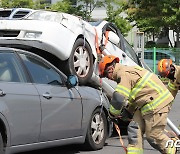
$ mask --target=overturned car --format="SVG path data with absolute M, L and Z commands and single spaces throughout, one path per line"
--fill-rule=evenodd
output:
M 134 51 L 124 38 L 118 28 L 113 24 L 106 21 L 91 23 L 85 21 L 78 17 L 69 14 L 56 12 L 37 10 L 35 10 L 30 13 L 24 18 L 20 20 L 0 20 L 0 45 L 3 46 L 14 47 L 28 50 L 35 53 L 39 54 L 59 68 L 66 74 L 73 74 L 77 75 L 81 84 L 85 84 L 89 83 L 92 85 L 98 85 L 98 72 L 97 65 L 98 57 L 97 48 L 100 48 L 105 56 L 111 54 L 119 57 L 122 64 L 129 65 L 141 65 Z M 105 85 L 108 86 L 110 85 L 105 82 L 104 80 Z M 108 37 L 106 34 L 108 30 Z

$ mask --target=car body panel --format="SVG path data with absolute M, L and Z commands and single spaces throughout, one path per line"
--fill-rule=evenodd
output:
M 67 89 L 67 87 L 55 86 L 50 86 L 52 85 L 47 86 L 45 85 L 37 84 L 35 85 L 40 95 L 42 111 L 42 123 L 41 128 L 40 141 L 54 140 L 59 139 L 76 137 L 82 135 L 81 124 L 82 120 L 82 106 L 81 97 L 77 91 L 77 90 L 73 88 L 71 89 Z M 44 97 L 43 98 L 43 94 L 49 94 L 52 98 L 48 99 Z
M 102 94 L 101 91 L 97 90 L 90 90 L 93 88 L 89 87 L 85 87 L 81 86 L 83 87 L 78 88 L 78 90 L 81 94 L 82 99 L 83 98 L 86 98 L 86 103 L 83 103 L 83 113 L 82 126 L 83 130 L 86 130 L 87 124 L 88 124 L 91 117 L 90 114 L 92 114 L 88 111 L 90 110 L 94 110 L 98 107 L 97 106 L 100 108 L 103 107 L 108 109 L 109 107 L 109 102 L 107 98 L 102 91 Z M 98 100 L 102 100 L 101 104 L 98 103 Z M 83 136 L 86 132 L 83 131 Z
M 78 137 L 70 138 L 58 140 L 51 141 L 41 142 L 30 144 L 26 144 L 15 146 L 7 147 L 6 152 L 6 154 L 19 153 L 19 152 L 30 151 L 35 150 L 42 149 L 50 147 L 63 146 L 63 145 L 76 144 L 80 144 L 84 143 L 85 138 L 84 136 L 80 136 Z
M 17 31 L 20 33 L 15 37 L 3 37 L 3 40 L 1 40 L 1 43 L 4 44 L 8 43 L 9 44 L 23 44 L 23 45 L 35 47 L 46 51 L 51 51 L 51 52 L 62 60 L 65 60 L 70 56 L 71 50 L 76 38 L 76 35 L 60 24 L 58 23 L 51 24 L 51 22 L 45 21 L 36 21 L 26 20 L 25 24 L 23 20 L 2 20 L 0 23 L 2 25 L 2 29 L 6 29 L 10 31 L 12 30 L 12 24 L 14 28 L 13 30 Z M 28 32 L 29 36 L 30 34 L 35 33 L 39 35 L 39 38 L 25 38 Z M 50 34 L 49 31 L 50 29 L 54 29 L 53 30 Z M 63 32 L 64 36 L 58 35 L 56 34 L 62 34 Z M 71 35 L 71 38 L 69 39 L 69 35 Z M 65 41 L 63 40 L 69 40 L 66 42 L 64 42 Z M 6 39 L 6 41 L 2 41 L 5 39 Z M 59 42 L 63 42 L 65 43 L 61 43 Z M 42 26 L 45 25 L 47 26 Z
M 11 145 L 18 145 L 30 143 L 35 143 L 38 141 L 40 130 L 41 119 L 41 115 L 40 102 L 38 93 L 36 89 L 32 84 L 12 83 L 4 83 L 0 82 L 0 89 L 4 91 L 6 95 L 2 97 L 1 96 L 0 105 L 1 113 L 6 117 L 10 130 L 11 137 L 10 141 Z

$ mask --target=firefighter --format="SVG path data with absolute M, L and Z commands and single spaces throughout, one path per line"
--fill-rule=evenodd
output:
M 158 67 L 159 75 L 162 77 L 167 78 L 169 79 L 168 86 L 169 91 L 171 92 L 174 97 L 175 98 L 179 89 L 180 89 L 180 66 L 178 66 L 174 64 L 173 64 L 171 59 L 161 59 L 158 63 Z
M 111 118 L 117 118 L 125 116 L 127 120 L 130 114 L 133 114 L 133 120 L 131 120 L 128 126 L 128 141 L 129 143 L 127 149 L 129 154 L 143 154 L 143 135 L 145 134 L 147 140 L 151 146 L 159 151 L 164 154 L 174 154 L 176 150 L 175 147 L 169 148 L 171 147 L 165 148 L 166 142 L 171 139 L 163 132 L 167 123 L 167 119 L 168 113 L 170 109 L 170 105 L 174 98 L 167 88 L 155 74 L 149 72 L 149 71 L 138 66 L 124 66 L 119 63 L 119 58 L 111 55 L 103 57 L 99 63 L 99 68 L 101 77 L 106 77 L 117 82 L 117 86 L 114 93 L 111 101 L 109 110 Z

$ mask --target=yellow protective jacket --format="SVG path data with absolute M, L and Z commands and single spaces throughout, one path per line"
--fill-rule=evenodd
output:
M 180 89 L 180 66 L 174 65 L 175 67 L 175 76 L 174 74 L 175 80 L 174 81 L 170 80 L 169 79 L 168 88 L 170 92 L 171 92 L 174 97 L 175 98 L 179 89 Z
M 118 63 L 117 65 L 116 63 L 115 69 L 113 73 L 113 78 L 118 84 L 115 90 L 124 96 L 128 100 L 131 105 L 138 107 L 141 111 L 142 115 L 144 115 L 152 113 L 152 114 L 157 112 L 172 102 L 174 98 L 167 88 L 158 77 L 154 74 L 149 72 L 149 71 L 138 66 L 125 66 Z

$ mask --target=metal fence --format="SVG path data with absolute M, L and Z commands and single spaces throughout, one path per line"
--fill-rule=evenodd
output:
M 157 67 L 158 61 L 165 58 L 168 59 L 172 59 L 173 61 L 173 63 L 177 64 L 175 65 L 180 65 L 180 48 L 146 48 L 144 51 L 144 61 L 150 68 L 150 69 L 154 71 L 154 73 L 157 73 Z

